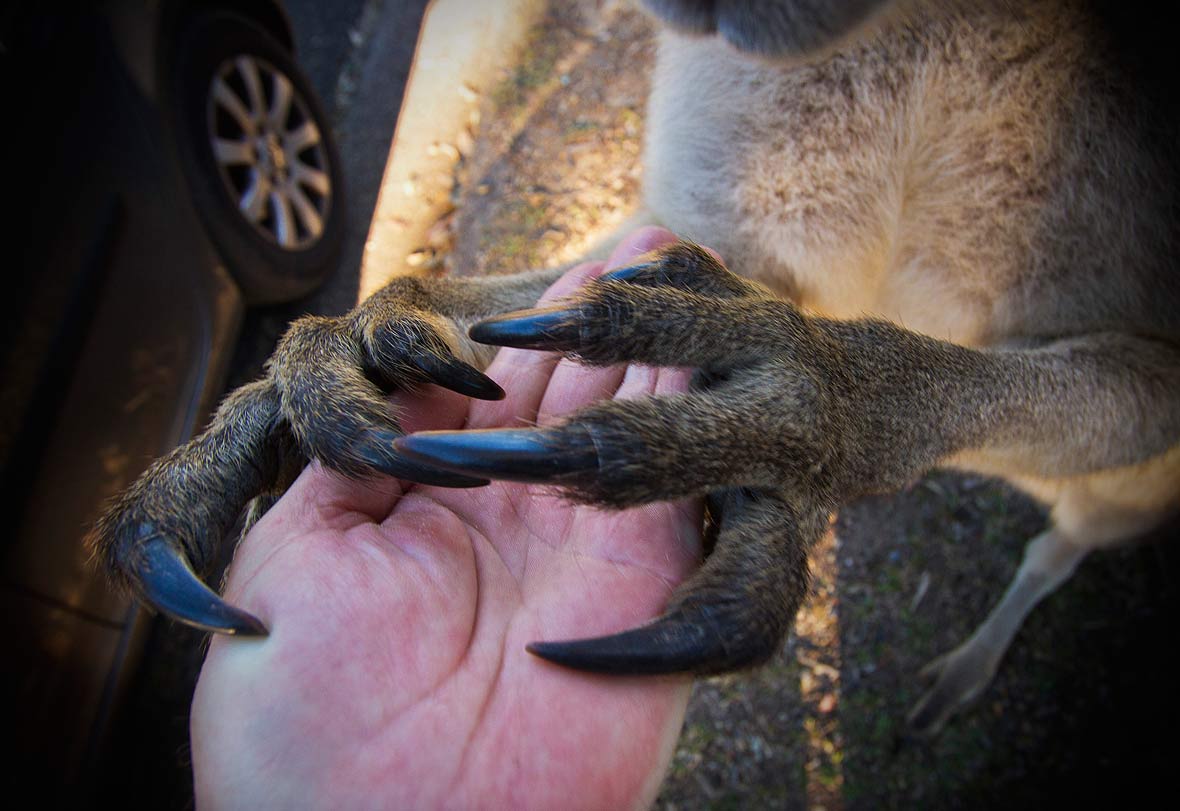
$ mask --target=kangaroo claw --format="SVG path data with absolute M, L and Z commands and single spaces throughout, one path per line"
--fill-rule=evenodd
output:
M 409 459 L 398 450 L 396 446 L 399 441 L 398 435 L 384 431 L 373 431 L 358 449 L 360 457 L 374 468 L 390 476 L 410 480 L 421 484 L 455 488 L 471 488 L 489 485 L 489 479 L 466 476 L 448 469 L 440 469 L 441 465 L 432 465 Z
M 659 267 L 659 263 L 655 262 L 643 262 L 638 264 L 627 266 L 613 270 L 603 274 L 599 277 L 599 281 L 608 281 L 629 282 L 647 273 L 653 269 Z
M 155 608 L 176 620 L 203 630 L 223 634 L 247 636 L 265 636 L 269 632 L 258 618 L 225 602 L 197 577 L 185 555 L 177 545 L 160 536 L 156 536 L 141 544 L 130 569 L 142 597 Z
M 525 647 L 528 652 L 554 663 L 577 670 L 614 675 L 653 675 L 683 673 L 707 674 L 729 671 L 763 662 L 776 647 L 773 643 L 769 648 L 758 639 L 748 639 L 744 629 L 731 629 L 706 606 L 676 608 L 646 625 L 619 633 L 600 637 L 566 641 L 531 643 Z
M 463 395 L 484 400 L 502 400 L 505 396 L 505 392 L 498 384 L 475 368 L 456 358 L 423 352 L 409 357 L 409 362 L 429 378 L 432 382 Z
M 525 349 L 558 350 L 576 349 L 580 341 L 581 329 L 575 310 L 564 308 L 537 308 L 517 311 L 476 323 L 469 330 L 469 338 L 480 343 Z
M 505 480 L 532 483 L 558 482 L 565 477 L 598 470 L 598 454 L 590 434 L 580 429 L 573 438 L 569 429 L 558 434 L 554 431 L 527 429 L 493 429 L 461 431 L 426 431 L 402 437 L 395 442 L 395 447 L 405 455 L 442 469 Z

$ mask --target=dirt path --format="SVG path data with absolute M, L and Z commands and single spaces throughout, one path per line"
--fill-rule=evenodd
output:
M 1120 797 L 1163 783 L 1177 746 L 1170 741 L 1180 705 L 1171 693 L 1169 658 L 1158 642 L 1175 637 L 1176 567 L 1163 541 L 1091 558 L 1069 585 L 1034 613 L 983 699 L 930 744 L 908 740 L 903 718 L 921 692 L 916 675 L 924 664 L 966 637 L 998 598 L 1018 564 L 1024 541 L 1043 525 L 1044 516 L 1033 504 L 993 482 L 938 473 L 893 498 L 866 500 L 846 508 L 814 555 L 816 588 L 787 646 L 771 665 L 754 673 L 699 681 L 670 775 L 657 808 L 855 808 L 1038 807 L 1072 798 Z M 647 21 L 625 4 L 556 0 L 529 40 L 519 62 L 480 102 L 479 125 L 458 143 L 438 145 L 457 156 L 452 212 L 437 224 L 411 261 L 441 273 L 501 273 L 573 260 L 633 210 L 641 181 L 640 146 L 652 42 Z

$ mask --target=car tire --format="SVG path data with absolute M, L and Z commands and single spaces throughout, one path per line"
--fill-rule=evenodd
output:
M 252 305 L 294 300 L 316 289 L 334 270 L 344 236 L 345 216 L 339 158 L 327 120 L 310 85 L 286 48 L 254 22 L 230 12 L 205 12 L 186 21 L 179 32 L 177 53 L 171 64 L 171 108 L 181 158 L 198 212 L 247 300 Z

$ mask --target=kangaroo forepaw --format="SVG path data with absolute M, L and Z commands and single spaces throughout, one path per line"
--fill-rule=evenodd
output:
M 795 308 L 766 289 L 729 271 L 708 251 L 691 243 L 680 242 L 641 257 L 634 265 L 612 271 L 588 283 L 570 297 L 541 308 L 511 312 L 476 323 L 468 332 L 473 341 L 494 345 L 565 352 L 593 365 L 626 362 L 707 368 L 752 366 L 781 351 L 784 339 L 797 336 L 806 323 Z
M 379 473 L 426 484 L 451 487 L 482 486 L 487 480 L 445 470 L 406 457 L 393 446 L 402 431 L 385 398 L 388 391 L 429 381 L 469 396 L 495 400 L 505 395 L 499 386 L 456 354 L 467 347 L 449 320 L 430 310 L 428 292 L 414 279 L 388 287 L 344 318 L 303 318 L 291 327 L 268 364 L 268 376 L 231 394 L 221 406 L 207 431 L 154 464 L 106 509 L 88 540 L 105 569 L 126 589 L 172 618 L 208 631 L 236 634 L 265 634 L 261 621 L 225 602 L 201 581 L 219 557 L 218 551 L 245 506 L 251 505 L 248 522 L 255 521 L 292 481 L 310 457 L 337 471 L 354 477 Z
M 505 393 L 496 383 L 459 356 L 467 350 L 466 341 L 449 319 L 432 311 L 417 280 L 407 280 L 380 291 L 345 318 L 304 318 L 292 325 L 267 365 L 280 397 L 282 413 L 302 451 L 333 469 L 353 477 L 380 473 L 423 483 L 454 487 L 477 486 L 487 482 L 455 477 L 403 457 L 392 444 L 403 432 L 387 401 L 389 392 L 428 382 L 480 399 L 501 399 Z
M 532 429 L 423 433 L 398 440 L 395 447 L 417 461 L 465 475 L 554 484 L 577 501 L 619 508 L 687 497 L 739 492 L 755 494 L 743 499 L 722 499 L 731 530 L 720 532 L 714 554 L 666 615 L 651 625 L 600 639 L 537 644 L 534 653 L 571 666 L 610 672 L 714 672 L 742 667 L 766 658 L 778 648 L 805 588 L 805 549 L 826 528 L 826 516 L 840 501 L 865 491 L 886 489 L 914 474 L 909 451 L 920 444 L 882 428 L 873 376 L 859 374 L 857 364 L 876 367 L 893 359 L 892 332 L 874 343 L 861 334 L 882 328 L 871 322 L 846 326 L 805 316 L 794 305 L 729 272 L 713 255 L 695 245 L 681 243 L 640 258 L 633 266 L 608 273 L 552 306 L 511 313 L 473 325 L 469 335 L 479 342 L 564 352 L 587 363 L 695 367 L 699 372 L 694 390 L 671 396 L 601 402 L 576 412 L 559 424 Z M 868 356 L 858 347 L 881 345 Z
M 267 632 L 259 620 L 223 601 L 199 579 L 213 567 L 222 540 L 231 530 L 243 506 L 258 494 L 272 490 L 290 467 L 301 468 L 301 460 L 292 460 L 293 446 L 281 420 L 278 394 L 269 380 L 261 380 L 238 389 L 221 406 L 208 431 L 151 465 L 128 490 L 109 504 L 87 540 L 96 557 L 119 584 L 155 608 L 181 622 L 219 633 L 258 635 Z
M 396 449 L 419 462 L 465 475 L 556 484 L 577 500 L 619 507 L 709 493 L 737 486 L 770 491 L 824 468 L 830 442 L 820 435 L 825 413 L 813 361 L 828 348 L 803 351 L 799 345 L 810 340 L 807 322 L 793 306 L 729 272 L 707 251 L 689 243 L 679 243 L 640 258 L 635 265 L 605 275 L 554 306 L 506 314 L 474 324 L 469 333 L 477 341 L 519 347 L 563 351 L 585 362 L 605 364 L 624 362 L 698 367 L 703 388 L 678 396 L 600 403 L 574 414 L 562 424 L 536 429 L 422 433 L 396 441 Z M 795 361 L 805 356 L 812 366 Z

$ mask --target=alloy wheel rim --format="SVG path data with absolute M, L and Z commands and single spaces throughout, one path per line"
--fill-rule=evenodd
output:
M 263 59 L 250 55 L 239 55 L 224 61 L 214 74 L 208 91 L 206 117 L 209 142 L 225 190 L 239 213 L 257 234 L 280 248 L 293 251 L 307 249 L 322 237 L 333 191 L 324 141 L 308 106 L 288 76 Z

